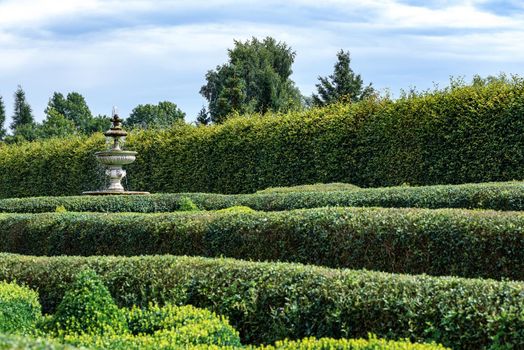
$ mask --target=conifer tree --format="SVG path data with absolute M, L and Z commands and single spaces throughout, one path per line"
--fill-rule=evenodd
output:
M 361 100 L 368 96 L 372 95 L 374 91 L 372 84 L 365 86 L 360 74 L 355 74 L 350 67 L 350 53 L 340 50 L 337 54 L 337 62 L 334 66 L 334 73 L 327 77 L 318 77 L 320 82 L 316 84 L 318 95 L 314 93 L 312 97 L 314 106 L 322 106 L 343 100 L 347 100 L 352 102 L 356 102 Z
M 6 119 L 5 106 L 2 96 L 0 96 L 0 140 L 3 140 L 6 134 L 6 129 L 4 128 L 4 124 Z
M 34 118 L 32 114 L 32 110 L 30 106 L 26 101 L 25 93 L 20 84 L 14 94 L 14 113 L 12 117 L 11 129 L 15 132 L 18 127 L 25 125 L 29 125 L 34 124 Z

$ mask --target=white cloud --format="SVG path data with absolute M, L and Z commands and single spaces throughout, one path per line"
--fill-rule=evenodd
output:
M 172 99 L 191 115 L 196 114 L 203 101 L 198 94 L 205 72 L 226 61 L 226 49 L 232 47 L 233 39 L 272 36 L 289 44 L 297 53 L 293 77 L 306 95 L 312 91 L 318 75 L 330 74 L 336 53 L 341 48 L 351 50 L 355 70 L 378 85 L 390 83 L 392 80 L 381 80 L 386 75 L 395 78 L 396 84 L 406 87 L 413 83 L 410 79 L 417 76 L 430 82 L 437 79 L 435 71 L 421 66 L 419 71 L 412 67 L 414 62 L 443 69 L 439 74 L 449 75 L 452 70 L 446 70 L 445 61 L 460 65 L 469 64 L 464 69 L 475 69 L 475 62 L 513 63 L 524 60 L 524 46 L 521 42 L 524 24 L 522 13 L 501 16 L 481 9 L 476 1 L 445 1 L 433 8 L 410 5 L 391 0 L 362 1 L 358 0 L 291 0 L 285 3 L 274 0 L 264 2 L 223 0 L 197 1 L 163 1 L 71 0 L 61 2 L 54 0 L 0 0 L 0 73 L 2 88 L 14 90 L 17 83 L 23 83 L 36 113 L 40 116 L 52 92 L 77 90 L 85 94 L 96 113 L 108 112 L 112 103 L 119 104 L 124 115 L 139 103 L 155 102 L 162 99 Z M 76 24 L 91 20 L 116 21 L 120 26 L 107 29 L 81 31 L 76 35 L 52 31 L 48 28 L 59 23 Z M 155 23 L 157 14 L 187 17 L 186 23 Z M 280 18 L 283 6 L 288 12 L 284 15 L 289 19 L 284 23 L 275 23 L 275 18 Z M 229 9 L 232 17 L 224 21 L 219 14 Z M 9 100 L 8 91 L 1 92 Z M 319 12 L 329 16 L 316 16 Z

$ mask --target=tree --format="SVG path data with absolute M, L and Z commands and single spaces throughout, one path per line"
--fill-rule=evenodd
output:
M 352 102 L 359 101 L 373 94 L 374 90 L 371 83 L 364 87 L 361 76 L 354 73 L 350 66 L 350 53 L 340 50 L 337 54 L 337 62 L 334 66 L 334 73 L 328 77 L 318 77 L 320 83 L 316 84 L 318 95 L 313 94 L 313 104 L 317 106 L 322 106 L 346 99 Z
M 86 132 L 87 134 L 91 134 L 97 132 L 103 132 L 108 130 L 111 126 L 111 122 L 109 117 L 105 115 L 97 115 L 97 116 L 90 119 L 87 128 Z
M 14 95 L 14 113 L 12 117 L 13 120 L 10 126 L 14 133 L 16 132 L 16 129 L 23 125 L 29 125 L 34 124 L 34 119 L 30 105 L 26 102 L 25 93 L 20 85 L 19 85 Z
M 38 137 L 41 138 L 63 137 L 74 134 L 78 131 L 73 121 L 67 119 L 64 115 L 60 113 L 54 108 L 51 108 L 46 110 L 47 117 L 43 122 L 38 128 Z
M 197 125 L 208 125 L 211 121 L 208 113 L 204 105 L 202 108 L 199 112 L 196 119 Z
M 185 113 L 180 110 L 176 104 L 168 101 L 163 101 L 155 105 L 151 104 L 139 105 L 133 109 L 129 117 L 125 122 L 126 125 L 132 127 L 139 127 L 143 128 L 154 127 L 163 128 L 171 126 L 174 122 L 183 121 L 185 117 Z
M 0 96 L 0 140 L 3 140 L 6 135 L 6 129 L 4 128 L 4 124 L 6 119 L 5 104 L 4 104 L 2 96 Z
M 72 122 L 78 131 L 88 134 L 93 132 L 93 127 L 94 123 L 92 114 L 83 96 L 77 92 L 72 92 L 68 93 L 65 99 L 62 93 L 55 92 L 49 101 L 48 106 L 44 112 L 49 116 L 50 111 L 61 114 L 68 120 Z M 98 132 L 102 130 L 94 130 Z
M 211 121 L 215 123 L 222 123 L 232 112 L 245 113 L 265 113 L 269 111 L 286 111 L 301 108 L 301 97 L 298 89 L 290 78 L 292 71 L 291 67 L 294 61 L 295 53 L 285 43 L 277 42 L 274 38 L 266 37 L 263 41 L 253 38 L 245 42 L 234 41 L 235 48 L 228 50 L 229 61 L 225 64 L 217 66 L 215 70 L 208 71 L 206 75 L 206 84 L 200 88 L 200 92 L 208 102 L 208 111 Z

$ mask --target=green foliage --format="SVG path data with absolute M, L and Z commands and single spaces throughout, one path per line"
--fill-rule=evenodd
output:
M 254 212 L 254 210 L 246 206 L 234 206 L 227 208 L 218 210 L 219 213 L 250 213 Z
M 521 179 L 524 173 L 524 93 L 524 82 L 518 78 L 508 83 L 496 81 L 468 86 L 455 85 L 447 89 L 403 96 L 396 101 L 385 99 L 369 99 L 353 104 L 338 104 L 285 114 L 233 118 L 223 124 L 204 127 L 177 125 L 165 130 L 145 131 L 138 130 L 126 138 L 126 148 L 140 152 L 135 163 L 128 165 L 127 187 L 131 190 L 143 190 L 153 192 L 188 192 L 247 193 L 270 187 L 317 183 L 344 182 L 363 187 L 389 186 L 407 183 L 414 185 L 498 181 Z M 82 191 L 100 189 L 98 182 L 104 178 L 97 165 L 93 153 L 104 148 L 104 141 L 100 134 L 81 142 L 75 137 L 65 140 L 6 146 L 0 149 L 0 196 L 5 198 L 50 195 L 79 195 Z
M 54 114 L 59 114 L 65 119 L 71 122 L 75 129 L 83 133 L 89 133 L 91 121 L 93 117 L 89 108 L 83 96 L 76 92 L 72 92 L 68 93 L 66 99 L 61 93 L 55 92 L 49 101 L 48 106 L 45 111 L 48 119 Z
M 66 292 L 54 315 L 48 319 L 44 327 L 46 331 L 56 336 L 83 334 L 91 335 L 120 334 L 127 332 L 127 326 L 125 316 L 122 310 L 118 308 L 104 284 L 94 271 L 87 269 L 78 273 L 70 287 Z
M 228 51 L 229 61 L 206 74 L 206 85 L 202 86 L 200 93 L 207 99 L 210 120 L 216 123 L 223 123 L 227 117 L 234 113 L 265 113 L 269 111 L 279 112 L 292 110 L 300 108 L 300 94 L 294 83 L 290 78 L 292 71 L 291 67 L 296 54 L 284 43 L 278 42 L 270 37 L 266 37 L 263 41 L 253 38 L 245 42 L 235 41 L 235 47 Z
M 446 348 L 440 345 L 432 344 L 424 344 L 412 343 L 408 340 L 404 341 L 390 341 L 383 339 L 372 338 L 368 339 L 337 339 L 323 338 L 319 339 L 313 338 L 307 338 L 300 340 L 291 340 L 277 341 L 274 346 L 260 347 L 265 350 L 338 350 L 396 350 L 445 350 Z
M 16 127 L 13 131 L 13 135 L 7 135 L 5 138 L 5 142 L 9 144 L 13 144 L 25 142 L 30 141 L 34 141 L 38 139 L 40 135 L 40 125 L 35 123 L 28 123 L 26 124 L 21 124 Z
M 316 84 L 318 95 L 312 94 L 313 104 L 317 106 L 322 106 L 333 103 L 343 101 L 347 101 L 356 102 L 372 95 L 375 91 L 370 84 L 364 87 L 363 81 L 360 74 L 355 74 L 350 67 L 350 53 L 340 50 L 337 54 L 337 62 L 334 66 L 334 73 L 328 77 L 318 77 L 320 82 Z
M 38 300 L 38 294 L 34 291 L 28 288 L 20 286 L 14 283 L 0 282 L 0 334 L 5 333 L 27 334 L 33 332 L 37 323 L 42 317 L 40 304 Z
M 71 345 L 64 345 L 51 340 L 0 334 L 0 350 L 24 349 L 35 350 L 73 350 L 77 349 L 104 350 L 169 350 L 239 350 L 243 349 L 250 350 L 289 350 L 294 349 L 298 350 L 305 349 L 311 350 L 332 349 L 359 350 L 446 350 L 442 346 L 430 344 L 419 344 L 406 341 L 389 341 L 378 339 L 334 339 L 324 338 L 320 339 L 308 338 L 298 341 L 278 341 L 276 345 L 262 346 L 239 346 L 204 344 L 194 345 L 187 344 L 183 345 L 171 344 L 168 339 L 155 338 L 144 336 L 115 336 L 100 338 L 85 336 L 76 337 L 71 339 L 72 342 L 89 344 L 88 348 L 78 348 Z
M 284 187 L 273 187 L 262 190 L 257 191 L 256 193 L 278 193 L 301 192 L 319 192 L 342 191 L 349 191 L 361 189 L 359 187 L 351 184 L 339 183 L 322 184 L 318 183 L 320 184 L 304 185 Z
M 14 113 L 12 117 L 11 129 L 16 133 L 18 128 L 23 125 L 30 124 L 34 124 L 34 119 L 30 105 L 26 101 L 25 93 L 20 84 L 14 94 Z
M 67 212 L 67 210 L 63 205 L 59 205 L 61 206 L 57 206 L 55 209 L 55 212 L 58 213 L 63 213 Z
M 64 137 L 72 135 L 77 132 L 77 128 L 72 120 L 66 118 L 63 114 L 59 113 L 56 109 L 52 108 L 48 108 L 46 111 L 47 116 L 43 123 L 38 128 L 38 137 L 43 139 L 57 137 Z
M 317 264 L 333 267 L 363 268 L 402 273 L 425 273 L 435 275 L 457 275 L 467 277 L 507 278 L 524 280 L 524 214 L 513 212 L 474 211 L 453 209 L 432 210 L 422 209 L 340 208 L 326 208 L 267 213 L 239 207 L 217 212 L 145 214 L 50 213 L 46 214 L 0 214 L 0 251 L 38 255 L 127 255 L 160 254 L 219 256 L 257 260 L 276 260 Z
M 42 338 L 36 338 L 24 336 L 25 337 L 19 336 L 9 335 L 0 333 L 0 350 L 85 350 L 85 348 L 78 348 L 71 345 L 65 345 L 53 340 Z
M 6 134 L 6 130 L 4 127 L 4 125 L 6 118 L 5 104 L 3 100 L 2 96 L 0 96 L 0 140 L 1 142 L 4 138 Z
M 51 98 L 45 111 L 47 117 L 41 125 L 39 125 L 39 139 L 45 139 L 55 137 L 67 137 L 77 133 L 90 134 L 99 131 L 106 131 L 110 126 L 109 118 L 102 116 L 93 117 L 84 97 L 78 92 L 69 92 L 66 97 L 61 93 L 55 92 Z
M 198 211 L 199 209 L 197 205 L 188 197 L 183 196 L 185 197 L 180 197 L 177 209 L 181 211 Z
M 43 330 L 67 343 L 86 346 L 95 349 L 105 349 L 154 348 L 181 348 L 185 346 L 201 344 L 208 344 L 241 346 L 238 334 L 224 317 L 218 317 L 213 313 L 207 310 L 201 310 L 191 306 L 177 306 L 169 304 L 161 307 L 154 303 L 143 309 L 134 307 L 130 310 L 119 309 L 98 275 L 92 269 L 86 269 L 77 274 L 71 287 L 67 289 L 63 299 L 57 308 L 56 313 L 47 319 L 43 324 Z
M 79 196 L 0 199 L 0 212 L 38 213 L 55 211 L 57 206 L 64 206 L 68 211 L 85 212 L 171 212 L 181 210 L 184 198 L 190 199 L 201 210 L 217 210 L 237 206 L 246 206 L 258 211 L 275 211 L 332 206 L 343 207 L 387 207 L 452 208 L 487 209 L 510 211 L 524 211 L 524 184 L 520 182 L 493 183 L 410 187 L 403 186 L 395 187 L 360 189 L 345 184 L 307 185 L 294 187 L 270 188 L 254 194 L 228 195 L 203 193 L 155 194 L 147 196 Z M 62 185 L 76 185 L 75 178 L 59 183 Z
M 168 335 L 165 331 L 176 331 L 172 342 L 181 345 L 200 344 L 241 346 L 239 335 L 237 331 L 229 325 L 227 319 L 218 316 L 212 312 L 202 309 L 198 309 L 192 306 L 177 306 L 169 304 L 164 306 L 152 305 L 145 309 L 134 307 L 129 313 L 128 320 L 129 328 L 134 335 L 142 335 L 159 336 L 164 337 Z
M 505 345 L 518 349 L 524 347 L 524 338 L 519 330 L 524 329 L 524 283 L 450 277 L 410 276 L 367 271 L 339 270 L 285 263 L 259 263 L 226 259 L 162 256 L 120 257 L 37 257 L 0 254 L 0 279 L 17 280 L 39 290 L 42 305 L 46 311 L 52 311 L 61 299 L 73 276 L 87 267 L 96 270 L 120 306 L 147 306 L 149 302 L 193 305 L 202 308 L 208 308 L 226 317 L 239 332 L 244 343 L 270 343 L 283 338 L 298 339 L 305 337 L 360 338 L 371 332 L 379 337 L 441 343 L 454 349 L 479 349 Z
M 126 119 L 125 124 L 131 127 L 148 128 L 163 128 L 170 127 L 175 123 L 184 121 L 186 114 L 180 110 L 176 104 L 168 101 L 158 102 L 157 105 L 148 104 L 144 105 L 139 105 L 133 109 L 129 117 Z

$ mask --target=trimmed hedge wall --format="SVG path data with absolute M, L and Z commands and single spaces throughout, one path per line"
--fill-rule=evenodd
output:
M 208 308 L 229 318 L 232 325 L 239 331 L 244 343 L 268 343 L 285 338 L 298 339 L 309 336 L 343 338 L 366 337 L 369 331 L 380 337 L 407 338 L 417 341 L 435 341 L 455 349 L 493 349 L 507 345 L 506 349 L 521 349 L 524 345 L 524 283 L 516 282 L 440 277 L 399 275 L 366 271 L 341 270 L 282 263 L 257 263 L 231 260 L 164 256 L 122 257 L 39 257 L 0 254 L 0 279 L 17 280 L 39 290 L 42 305 L 47 312 L 53 310 L 62 298 L 67 286 L 78 272 L 88 266 L 96 271 L 110 290 L 116 301 L 123 306 L 146 305 L 150 302 L 185 304 Z
M 38 300 L 38 294 L 34 291 L 13 283 L 2 282 L 0 277 L 0 333 L 14 333 L 23 334 L 34 330 L 36 324 L 42 316 L 40 304 Z
M 265 193 L 230 195 L 195 193 L 169 194 L 155 194 L 147 196 L 83 196 L 22 198 L 0 199 L 0 212 L 21 212 L 30 213 L 53 212 L 60 206 L 69 211 L 86 212 L 170 212 L 184 209 L 184 203 L 188 198 L 201 209 L 210 210 L 224 209 L 234 206 L 247 206 L 255 210 L 272 211 L 335 206 L 345 207 L 354 206 L 368 207 L 372 206 L 391 207 L 450 208 L 487 209 L 500 210 L 524 210 L 524 182 L 503 182 L 498 183 L 404 187 L 375 188 L 347 191 Z
M 400 185 L 406 183 L 414 185 L 498 181 L 523 179 L 524 170 L 524 81 L 517 79 L 510 82 L 477 83 L 471 86 L 454 86 L 445 90 L 404 96 L 395 101 L 387 99 L 369 100 L 349 105 L 338 105 L 281 115 L 242 117 L 232 119 L 221 125 L 202 127 L 175 125 L 169 130 L 135 132 L 127 138 L 127 149 L 138 151 L 137 161 L 128 166 L 128 189 L 156 192 L 190 192 L 247 193 L 269 187 L 316 183 L 343 182 L 365 187 Z M 74 138 L 0 147 L 0 198 L 51 195 L 77 195 L 86 190 L 99 189 L 102 176 L 93 152 L 104 148 L 104 138 L 99 134 L 90 138 Z
M 222 256 L 244 259 L 299 262 L 336 267 L 362 268 L 401 273 L 425 273 L 433 275 L 455 275 L 470 277 L 506 278 L 524 280 L 524 213 L 456 210 L 353 208 L 323 208 L 283 212 L 209 212 L 162 214 L 104 214 L 84 213 L 18 214 L 0 214 L 0 251 L 34 255 L 127 255 L 158 254 Z

